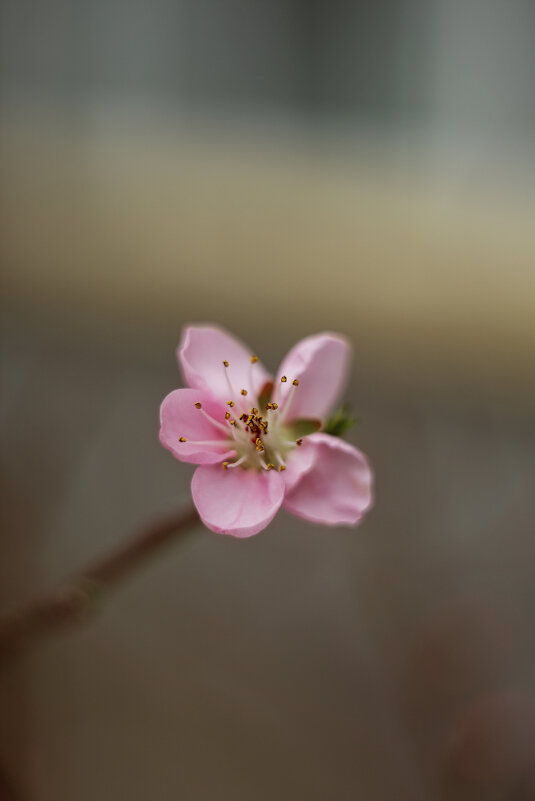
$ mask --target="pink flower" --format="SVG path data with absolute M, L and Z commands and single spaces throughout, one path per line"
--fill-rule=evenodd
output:
M 329 526 L 358 524 L 372 503 L 372 472 L 365 456 L 352 445 L 321 431 L 322 424 L 344 387 L 350 354 L 349 342 L 338 334 L 324 333 L 308 337 L 295 345 L 285 358 L 274 381 L 258 359 L 246 346 L 221 328 L 207 325 L 191 325 L 184 330 L 177 355 L 188 388 L 174 390 L 163 401 L 160 412 L 160 441 L 179 460 L 199 465 L 193 476 L 191 489 L 194 502 L 204 525 L 216 532 L 241 537 L 254 535 L 267 526 L 281 507 L 304 519 Z

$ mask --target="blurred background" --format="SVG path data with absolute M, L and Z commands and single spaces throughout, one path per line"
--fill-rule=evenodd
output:
M 359 530 L 322 530 L 281 514 L 266 532 L 244 543 L 201 531 L 185 545 L 169 549 L 123 586 L 88 625 L 55 637 L 4 665 L 0 673 L 0 798 L 36 801 L 181 799 L 413 801 L 535 799 L 534 493 L 535 489 L 535 7 L 531 0 L 130 0 L 0 0 L 0 196 L 2 312 L 0 421 L 2 425 L 0 599 L 2 610 L 32 598 L 124 538 L 141 522 L 188 503 L 190 468 L 173 460 L 157 443 L 159 402 L 180 381 L 173 353 L 184 322 L 212 320 L 246 340 L 272 370 L 296 338 L 325 329 L 343 331 L 355 343 L 354 371 L 348 397 L 361 422 L 350 438 L 369 454 L 377 472 L 377 506 Z

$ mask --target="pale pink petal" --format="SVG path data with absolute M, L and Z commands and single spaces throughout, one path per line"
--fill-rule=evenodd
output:
M 205 391 L 190 389 L 178 389 L 167 395 L 160 406 L 160 442 L 181 461 L 199 464 L 212 464 L 221 462 L 235 453 L 229 448 L 230 430 L 227 436 L 217 423 L 213 423 L 202 413 L 204 412 L 222 425 L 225 421 L 224 416 L 226 409 L 223 403 Z M 196 402 L 202 403 L 202 411 L 195 407 Z M 187 442 L 180 442 L 180 437 L 185 437 Z M 196 444 L 198 442 L 211 444 Z
M 216 326 L 200 325 L 192 325 L 185 328 L 177 353 L 186 383 L 193 388 L 209 390 L 215 395 L 225 401 L 236 398 L 244 388 L 250 393 L 258 393 L 271 378 L 259 360 L 251 365 L 251 357 L 256 353 L 226 331 Z M 226 374 L 234 391 L 230 393 Z M 229 362 L 229 368 L 223 366 L 224 360 Z
M 245 470 L 240 467 L 224 470 L 219 466 L 203 466 L 196 469 L 193 477 L 191 487 L 193 499 L 203 523 L 213 531 L 223 534 L 230 534 L 236 537 L 248 537 L 257 533 L 267 526 L 281 506 L 284 494 L 284 483 L 281 472 Z
M 287 495 L 294 488 L 304 474 L 310 470 L 314 464 L 316 456 L 316 448 L 306 446 L 309 436 L 303 440 L 303 445 L 294 449 L 288 456 L 286 462 L 286 469 L 283 473 Z
M 339 398 L 345 386 L 348 371 L 351 349 L 349 342 L 340 335 L 332 333 L 323 333 L 303 339 L 293 347 L 283 361 L 277 376 L 276 384 L 279 388 L 280 406 L 284 404 L 289 392 L 292 393 L 290 405 L 285 414 L 288 420 L 302 418 L 314 418 L 323 419 Z M 286 376 L 288 380 L 284 384 L 279 384 L 281 376 Z M 293 379 L 298 379 L 299 385 L 292 389 Z
M 320 433 L 310 435 L 304 440 L 301 449 L 303 453 L 299 458 L 303 460 L 307 458 L 306 450 L 312 454 L 309 468 L 301 474 L 300 478 L 293 488 L 287 492 L 283 506 L 289 511 L 309 521 L 329 525 L 356 525 L 373 503 L 373 474 L 365 456 L 353 446 L 336 437 Z M 289 465 L 294 454 L 287 459 Z

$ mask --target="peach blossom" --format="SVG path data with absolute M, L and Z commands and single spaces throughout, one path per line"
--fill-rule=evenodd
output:
M 350 356 L 350 345 L 344 337 L 333 333 L 323 333 L 308 337 L 296 344 L 282 362 L 275 381 L 250 349 L 226 331 L 213 325 L 192 325 L 185 328 L 177 354 L 187 388 L 173 390 L 163 401 L 160 412 L 160 441 L 177 459 L 198 465 L 191 484 L 193 500 L 204 524 L 214 532 L 249 538 L 269 524 L 281 506 L 298 516 L 312 522 L 330 526 L 356 526 L 372 505 L 372 472 L 366 457 L 352 445 L 321 430 L 328 414 L 344 389 Z

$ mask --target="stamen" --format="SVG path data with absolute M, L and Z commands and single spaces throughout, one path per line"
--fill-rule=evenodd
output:
M 231 414 L 228 410 L 225 414 L 225 419 L 228 420 L 230 419 L 231 415 Z
M 274 451 L 274 454 L 279 464 L 279 470 L 282 471 L 286 469 L 286 466 L 282 457 L 278 451 Z
M 226 469 L 231 469 L 236 467 L 242 464 L 247 459 L 247 455 L 245 455 L 236 461 L 229 464 L 228 465 Z
M 225 470 L 227 470 L 229 466 L 229 462 L 227 461 L 223 461 L 222 464 L 222 468 Z
M 297 446 L 301 446 L 303 444 L 303 440 L 302 438 L 295 440 L 295 443 Z
M 185 440 L 188 444 L 192 445 L 213 446 L 223 446 L 227 447 L 227 450 L 235 450 L 231 445 L 231 443 L 227 443 L 223 440 L 219 439 L 220 440 Z
M 230 380 L 228 372 L 229 362 L 226 360 L 224 360 L 223 363 L 224 368 L 224 372 L 227 384 L 231 397 L 236 395 L 236 393 L 234 389 Z
M 258 361 L 258 356 L 250 356 L 250 363 L 248 372 L 249 390 L 252 396 L 254 401 L 258 402 L 255 391 L 254 387 L 253 376 L 253 367 Z M 247 393 L 243 389 L 241 395 L 246 395 Z
M 180 438 L 179 436 L 179 441 L 182 442 L 182 443 L 187 441 L 185 437 L 181 436 Z
M 283 407 L 281 413 L 280 423 L 284 422 L 288 415 L 289 410 L 292 403 L 296 388 L 300 385 L 298 379 L 294 379 L 290 388 L 286 395 Z
M 200 410 L 202 415 L 215 426 L 226 433 L 228 436 L 228 428 L 226 425 L 210 416 L 204 409 L 202 409 L 200 403 L 199 405 L 195 404 L 195 406 Z
M 248 394 L 246 389 L 241 389 L 241 394 L 242 396 L 246 396 Z
M 195 402 L 195 404 L 194 404 L 197 409 L 201 409 L 202 407 L 202 406 L 201 402 Z
M 286 376 L 282 376 L 281 379 L 281 383 L 285 383 L 287 382 L 287 378 Z
M 227 400 L 227 405 L 231 407 L 234 407 L 235 404 L 233 400 L 229 400 L 228 402 Z

